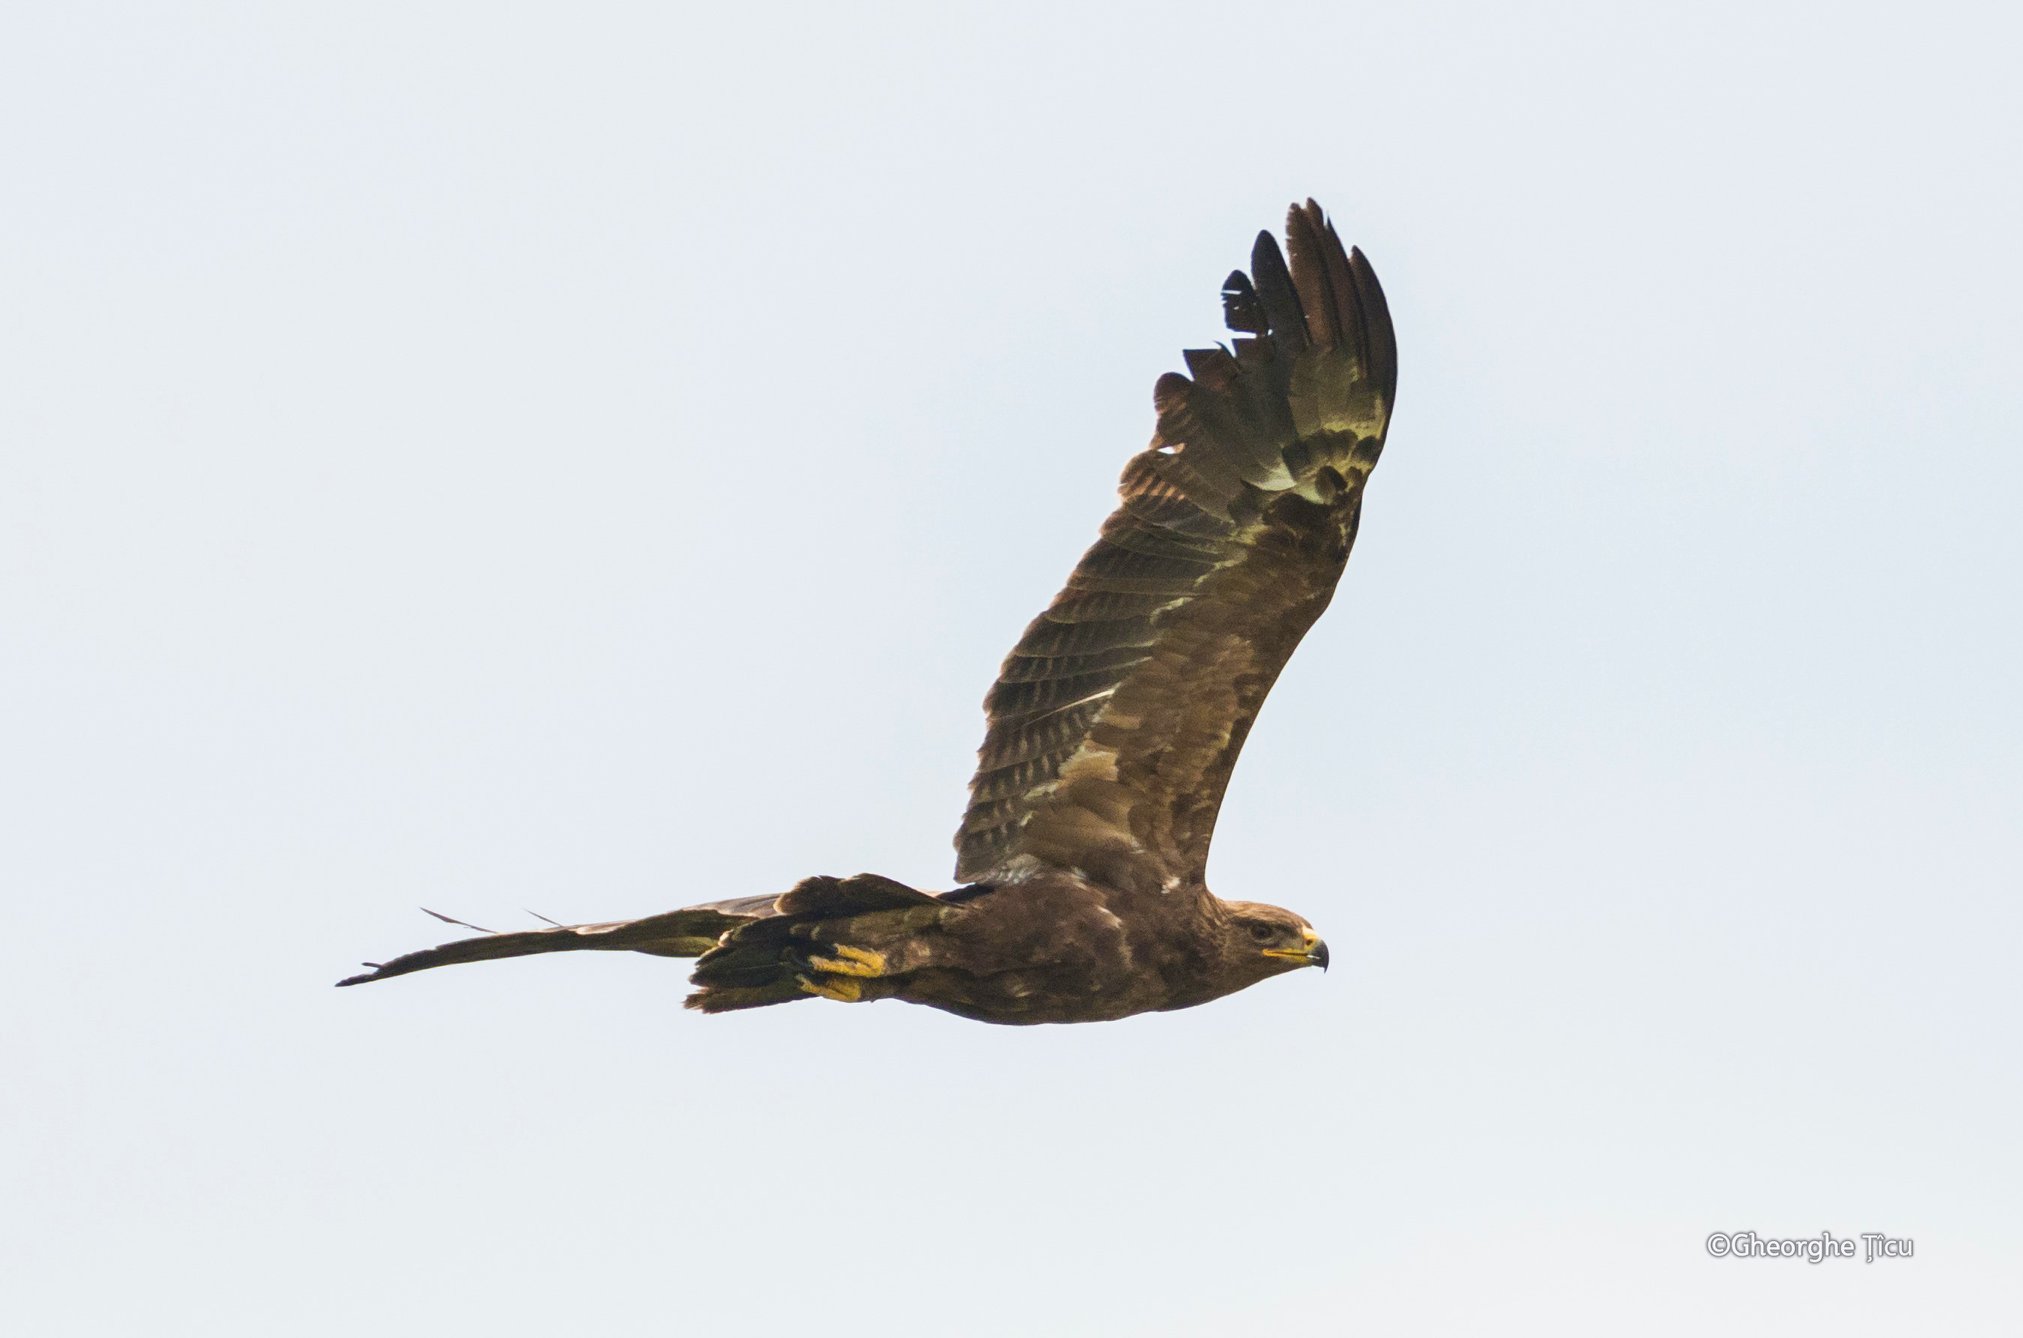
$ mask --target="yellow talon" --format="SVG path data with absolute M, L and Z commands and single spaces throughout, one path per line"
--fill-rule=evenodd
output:
M 822 971 L 847 976 L 874 977 L 886 974 L 886 959 L 884 954 L 837 943 L 832 949 L 836 957 L 809 957 L 809 964 Z
M 809 994 L 847 1003 L 859 1002 L 862 998 L 862 986 L 854 979 L 821 980 L 798 974 L 796 978 L 802 990 Z

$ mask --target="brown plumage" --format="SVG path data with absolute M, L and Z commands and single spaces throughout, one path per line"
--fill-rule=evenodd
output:
M 985 701 L 989 724 L 956 843 L 958 889 L 932 895 L 874 875 L 808 878 L 783 895 L 716 902 L 632 921 L 485 935 L 406 955 L 339 983 L 349 985 L 451 963 L 563 950 L 603 949 L 697 958 L 688 1005 L 712 1013 L 819 996 L 853 1002 L 894 997 L 997 1023 L 1092 1021 L 1199 1004 L 1302 965 L 1327 965 L 1327 949 L 1303 918 L 1273 905 L 1220 900 L 1204 884 L 1209 845 L 1228 778 L 1262 701 L 1301 638 L 1328 603 L 1355 539 L 1364 487 L 1382 449 L 1396 384 L 1395 344 L 1382 291 L 1360 251 L 1347 250 L 1311 200 L 1288 215 L 1288 261 L 1268 232 L 1256 240 L 1250 274 L 1232 272 L 1222 293 L 1233 345 L 1185 353 L 1190 376 L 1169 373 L 1156 383 L 1157 433 L 1123 471 L 1120 504 L 1051 605 L 1025 629 Z

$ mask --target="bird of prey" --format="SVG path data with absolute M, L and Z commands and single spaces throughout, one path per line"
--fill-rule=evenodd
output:
M 720 901 L 627 921 L 488 933 L 397 957 L 339 984 L 380 980 L 435 966 L 555 951 L 621 950 L 697 960 L 686 1005 L 710 1014 L 818 997 L 850 1003 L 893 998 L 1003 1025 L 1097 1021 L 1199 1005 L 1279 974 L 1328 963 L 1328 948 L 1303 916 L 1270 904 L 1218 898 L 1204 882 L 1210 840 L 1231 769 L 1267 693 L 1302 636 L 1328 604 L 1356 537 L 1364 489 L 1384 443 L 1396 380 L 1395 343 L 1384 297 L 1372 271 L 1310 201 L 1290 209 L 1285 253 L 1267 231 L 1221 291 L 1231 343 L 1184 353 L 1189 375 L 1166 373 L 1155 384 L 1156 434 L 1122 472 L 1119 504 L 1056 598 L 1022 633 L 985 700 L 988 726 L 958 834 L 955 889 L 929 893 L 877 875 L 809 877 L 784 893 Z

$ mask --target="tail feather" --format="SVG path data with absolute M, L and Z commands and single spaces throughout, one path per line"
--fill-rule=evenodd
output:
M 714 986 L 691 993 L 684 1002 L 685 1007 L 708 1014 L 737 1011 L 806 999 L 812 996 L 803 989 L 797 978 L 784 977 L 766 984 L 747 987 Z
M 714 903 L 626 921 L 572 925 L 505 933 L 491 932 L 433 911 L 426 912 L 448 923 L 479 930 L 481 937 L 462 939 L 399 956 L 384 963 L 365 963 L 373 970 L 338 981 L 339 986 L 351 986 L 441 966 L 553 952 L 586 950 L 631 951 L 674 957 L 697 957 L 713 948 L 725 933 L 773 912 L 776 898 L 767 896 Z
M 435 917 L 480 935 L 405 954 L 337 983 L 346 987 L 440 966 L 561 951 L 631 951 L 664 956 L 698 958 L 687 1006 L 707 1013 L 772 1005 L 826 993 L 830 997 L 882 997 L 884 982 L 866 979 L 864 970 L 840 976 L 817 965 L 856 948 L 869 961 L 883 948 L 937 921 L 951 903 L 884 877 L 868 875 L 807 878 L 784 894 L 722 901 L 627 921 L 551 927 L 499 934 L 430 910 Z

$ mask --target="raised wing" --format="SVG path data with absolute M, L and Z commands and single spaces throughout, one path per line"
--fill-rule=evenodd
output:
M 1356 535 L 1363 487 L 1381 452 L 1396 385 L 1395 344 L 1383 293 L 1361 252 L 1346 251 L 1314 201 L 1291 209 L 1287 229 L 1290 268 L 1269 232 L 1255 242 L 1251 276 L 1232 272 L 1222 292 L 1234 349 L 1187 350 L 1188 378 L 1169 372 L 1154 387 L 1159 426 L 1149 447 L 1129 461 L 1120 484 L 1121 502 L 1050 607 L 1025 630 L 985 701 L 989 725 L 957 843 L 959 880 L 1006 881 L 1044 865 L 1077 868 L 1115 882 L 1200 882 L 1226 782 L 1259 707 L 1299 640 L 1329 602 Z

